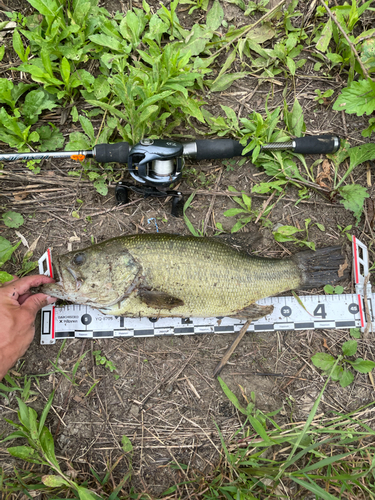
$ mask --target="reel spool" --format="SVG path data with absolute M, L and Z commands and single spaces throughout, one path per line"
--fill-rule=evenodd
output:
M 181 178 L 182 170 L 184 165 L 183 154 L 183 145 L 174 141 L 160 140 L 144 139 L 130 150 L 128 158 L 128 169 L 130 174 L 136 181 L 142 184 L 147 184 L 156 187 L 167 187 L 171 184 L 175 183 Z

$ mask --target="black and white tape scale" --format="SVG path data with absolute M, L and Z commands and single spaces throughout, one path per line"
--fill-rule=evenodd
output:
M 229 333 L 238 332 L 246 321 L 229 318 L 191 318 L 187 319 L 175 318 L 129 318 L 104 315 L 98 311 L 87 306 L 79 305 L 68 305 L 61 307 L 50 305 L 42 308 L 41 333 L 41 344 L 54 344 L 56 340 L 70 338 L 99 338 L 144 337 L 169 335 L 186 335 Z M 364 282 L 369 270 L 367 247 L 353 236 L 352 240 L 355 286 L 356 294 L 326 295 L 308 295 L 298 297 L 303 306 L 292 296 L 269 297 L 258 301 L 260 305 L 274 305 L 273 313 L 253 322 L 247 331 L 256 332 L 298 330 L 360 328 L 364 331 L 367 321 L 364 299 L 367 298 L 372 323 L 375 327 L 372 303 L 375 298 L 371 291 L 371 285 L 367 284 L 367 294 L 364 293 Z M 39 272 L 53 277 L 51 252 L 49 248 L 39 260 Z

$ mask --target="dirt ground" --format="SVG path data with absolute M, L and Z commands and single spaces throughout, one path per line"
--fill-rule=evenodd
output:
M 91 468 L 101 476 L 122 456 L 121 437 L 129 436 L 134 448 L 132 484 L 136 490 L 158 495 L 177 482 L 185 481 L 195 471 L 197 475 L 208 473 L 218 464 L 221 446 L 217 426 L 226 440 L 231 439 L 243 423 L 243 418 L 226 398 L 212 372 L 233 340 L 231 334 L 108 340 L 71 339 L 67 341 L 58 361 L 59 372 L 52 366 L 62 343 L 42 347 L 37 324 L 37 333 L 31 348 L 13 372 L 33 377 L 31 405 L 40 413 L 53 389 L 57 392 L 47 423 L 55 437 L 56 452 L 65 471 L 73 467 L 85 477 Z M 38 259 L 49 246 L 57 254 L 76 249 L 119 235 L 156 232 L 154 217 L 160 232 L 189 234 L 184 221 L 170 216 L 170 202 L 133 194 L 127 207 L 116 207 L 113 183 L 106 197 L 99 196 L 89 181 L 68 176 L 67 171 L 80 168 L 68 160 L 44 161 L 39 175 L 35 176 L 20 163 L 4 165 L 5 176 L 1 186 L 1 206 L 3 210 L 16 210 L 24 215 L 25 223 L 19 230 L 30 245 L 39 237 L 34 256 Z M 245 403 L 241 390 L 250 398 L 251 391 L 255 393 L 257 407 L 266 412 L 280 409 L 279 421 L 302 420 L 307 416 L 325 380 L 309 359 L 317 352 L 339 353 L 342 342 L 350 339 L 349 330 L 316 330 L 308 331 L 246 334 L 221 376 L 241 401 Z M 353 233 L 366 244 L 373 243 L 365 216 L 355 228 L 355 219 L 341 204 L 330 201 L 317 192 L 296 204 L 298 194 L 290 189 L 270 213 L 271 230 L 252 223 L 246 227 L 244 232 L 261 231 L 262 237 L 257 249 L 259 255 L 282 258 L 299 251 L 293 244 L 277 244 L 270 233 L 275 224 L 287 224 L 303 227 L 306 217 L 324 225 L 325 233 L 313 227 L 308 237 L 319 247 L 346 243 L 337 227 L 353 224 Z M 206 219 L 206 235 L 214 235 L 215 222 L 221 222 L 229 232 L 234 220 L 223 217 L 223 211 L 236 205 L 229 197 L 220 194 L 231 185 L 250 193 L 252 186 L 268 177 L 248 161 L 230 171 L 219 161 L 186 162 L 184 180 L 179 188 L 186 193 L 199 189 L 188 214 L 196 228 Z M 304 110 L 307 134 L 335 133 L 348 139 L 353 147 L 364 142 L 359 132 L 366 126 L 364 119 L 344 115 L 314 102 L 315 90 L 334 89 L 334 98 L 344 84 L 340 74 L 329 80 L 313 71 L 315 58 L 309 54 L 301 76 L 295 78 L 295 85 L 281 74 L 268 105 L 271 110 L 281 103 L 283 90 L 288 87 L 286 98 L 290 107 L 297 97 Z M 221 104 L 229 106 L 241 117 L 252 111 L 263 112 L 265 99 L 270 89 L 269 82 L 256 87 L 257 80 L 249 76 L 233 84 L 226 92 L 205 95 L 210 113 L 219 114 Z M 357 374 L 353 383 L 343 390 L 337 383 L 330 383 L 321 402 L 319 413 L 347 412 L 374 400 L 374 389 L 367 375 Z M 11 394 L 10 403 L 0 397 L 0 409 L 3 417 L 15 419 L 16 394 Z M 116 366 L 118 378 L 106 368 L 95 364 L 93 354 L 98 349 Z M 248 23 L 237 6 L 223 2 L 227 20 Z M 366 359 L 375 359 L 371 333 L 369 340 L 359 340 L 359 354 Z M 4 445 L 0 445 L 0 467 L 11 473 L 15 462 L 9 458 Z M 353 175 L 355 182 L 366 185 L 367 165 L 357 167 Z M 75 386 L 62 373 L 69 375 L 81 354 L 86 354 L 78 367 Z M 123 457 L 115 468 L 114 477 L 120 479 L 129 466 Z M 0 234 L 14 242 L 19 239 L 13 231 L 0 224 Z M 43 117 L 47 122 L 60 123 L 60 109 Z M 25 247 L 6 270 L 15 272 L 19 267 Z M 102 2 L 109 9 L 124 11 L 126 6 L 119 2 Z M 200 18 L 197 10 L 190 18 L 185 12 L 179 16 L 188 25 Z M 77 128 L 68 118 L 61 130 L 67 135 Z M 253 196 L 254 207 L 261 207 L 269 196 Z M 0 434 L 9 434 L 10 426 L 0 419 Z M 16 193 L 30 191 L 26 198 L 20 199 Z M 344 292 L 351 293 L 354 287 L 348 282 Z M 184 129 L 181 134 L 196 135 L 193 130 Z M 80 219 L 72 217 L 72 210 L 79 210 Z M 93 125 L 98 130 L 101 120 L 94 121 Z M 170 465 L 174 463 L 185 464 L 187 468 Z M 300 10 L 304 11 L 306 2 L 301 2 Z M 310 164 L 317 158 L 307 157 Z M 124 180 L 129 178 L 124 168 Z M 87 394 L 95 381 L 95 388 Z

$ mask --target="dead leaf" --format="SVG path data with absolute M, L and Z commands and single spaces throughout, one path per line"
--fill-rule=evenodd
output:
M 331 165 L 329 161 L 329 160 L 325 159 L 322 163 L 320 167 L 323 171 L 319 172 L 316 178 L 316 183 L 323 187 L 330 189 L 331 189 L 332 185 L 331 169 Z M 329 185 L 327 185 L 324 181 L 323 183 L 323 179 L 327 180 L 327 181 Z
M 40 234 L 32 244 L 31 243 L 30 250 L 32 252 L 34 252 L 36 248 L 38 242 L 41 236 Z
M 81 403 L 83 400 L 80 396 L 76 395 L 73 397 L 74 401 L 76 401 L 77 403 Z
M 76 234 L 76 236 L 71 236 L 69 239 L 70 242 L 79 242 L 81 241 L 80 236 L 79 238 Z
M 26 198 L 30 193 L 26 191 L 22 191 L 24 192 L 16 193 L 12 193 L 15 201 L 20 201 Z
M 346 259 L 343 265 L 342 263 L 339 267 L 338 274 L 339 277 L 342 277 L 344 275 L 344 271 L 348 268 L 348 263 Z
M 323 345 L 326 349 L 330 350 L 328 345 L 327 342 L 326 338 L 323 338 Z
M 15 231 L 16 235 L 21 239 L 22 243 L 25 247 L 29 249 L 29 245 L 26 239 L 19 231 Z

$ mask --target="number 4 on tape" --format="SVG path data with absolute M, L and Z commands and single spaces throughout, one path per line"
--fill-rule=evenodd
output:
M 337 295 L 312 295 L 300 296 L 298 300 L 291 296 L 271 297 L 257 301 L 261 305 L 274 305 L 274 310 L 270 315 L 253 322 L 249 327 L 249 331 L 260 332 L 264 331 L 289 330 L 338 329 L 343 328 L 360 327 L 363 331 L 368 320 L 375 326 L 372 304 L 374 298 L 371 291 L 371 284 L 367 285 L 365 294 L 364 283 L 369 271 L 367 247 L 353 236 L 353 262 L 356 293 Z M 244 322 L 230 318 L 187 318 L 183 319 L 173 318 L 127 318 L 103 315 L 98 311 L 87 306 L 73 305 L 58 307 L 50 305 L 42 309 L 41 344 L 54 344 L 56 339 L 73 338 L 98 338 L 141 337 L 175 335 L 197 335 L 207 333 L 232 333 L 240 330 Z M 39 261 L 39 273 L 53 276 L 51 253 L 49 248 Z M 366 310 L 370 312 L 371 317 L 367 319 Z M 369 307 L 365 307 L 365 296 Z

